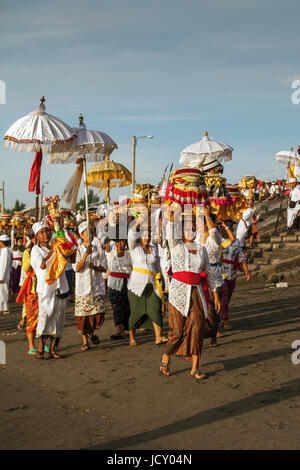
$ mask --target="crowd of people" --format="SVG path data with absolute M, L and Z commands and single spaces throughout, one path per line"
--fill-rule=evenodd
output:
M 84 352 L 100 342 L 97 331 L 103 326 L 108 300 L 112 307 L 115 330 L 111 335 L 112 340 L 121 341 L 128 340 L 129 348 L 138 346 L 138 330 L 152 330 L 155 345 L 166 347 L 159 366 L 160 373 L 165 376 L 170 375 L 170 361 L 172 356 L 181 357 L 191 362 L 191 374 L 195 380 L 202 380 L 205 376 L 201 369 L 201 357 L 203 341 L 210 337 L 210 346 L 215 347 L 222 331 L 231 329 L 229 308 L 239 271 L 244 272 L 246 279 L 251 280 L 247 264 L 246 238 L 250 238 L 250 249 L 255 238 L 259 238 L 255 208 L 255 197 L 250 197 L 242 217 L 234 230 L 234 219 L 218 220 L 207 205 L 200 214 L 182 209 L 179 205 L 161 206 L 154 218 L 147 207 L 144 212 L 136 212 L 130 219 L 122 214 L 110 220 L 104 219 L 97 223 L 89 223 L 77 214 L 78 223 L 66 231 L 56 218 L 46 218 L 33 224 L 32 233 L 23 237 L 5 233 L 0 236 L 0 315 L 9 314 L 9 300 L 23 304 L 23 313 L 18 329 L 26 329 L 29 354 L 40 360 L 47 354 L 50 359 L 61 359 L 58 348 L 64 329 L 66 302 L 72 302 L 78 332 L 81 338 L 80 350 Z M 288 184 L 290 201 L 296 201 L 293 210 L 294 222 L 299 223 L 300 191 L 297 181 L 289 180 Z M 168 314 L 168 335 L 164 336 L 162 332 L 164 317 Z M 114 224 L 114 237 L 108 236 L 107 225 Z M 286 192 L 286 186 L 279 187 L 280 195 Z M 269 198 L 276 194 L 270 189 Z
M 268 180 L 264 181 L 262 180 L 258 180 L 255 187 L 251 193 L 251 195 L 255 201 L 262 201 L 275 199 L 277 197 L 288 196 L 289 192 L 289 186 L 288 181 L 284 180 L 273 180 L 275 181 Z M 243 197 L 249 198 L 250 189 L 241 187 L 240 191 Z

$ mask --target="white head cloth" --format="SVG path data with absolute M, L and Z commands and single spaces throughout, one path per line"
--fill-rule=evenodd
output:
M 32 229 L 35 235 L 42 229 L 46 228 L 49 229 L 49 226 L 44 222 L 37 222 L 33 224 Z
M 85 221 L 81 223 L 78 227 L 78 232 L 80 236 L 82 234 L 84 230 L 86 230 L 88 226 L 87 221 Z
M 4 234 L 0 236 L 0 241 L 5 242 L 5 241 L 9 241 L 11 239 L 7 236 L 9 235 Z

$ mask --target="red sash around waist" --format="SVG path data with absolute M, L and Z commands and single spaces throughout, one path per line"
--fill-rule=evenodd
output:
M 110 276 L 116 278 L 129 278 L 130 276 L 131 275 L 127 273 L 117 272 L 110 272 Z
M 32 285 L 33 279 L 35 275 L 34 271 L 28 271 L 26 274 L 26 278 L 25 278 L 23 283 L 21 287 L 18 295 L 16 299 L 16 302 L 19 303 L 24 303 L 25 297 L 26 295 L 30 295 L 32 290 Z
M 12 261 L 22 261 L 22 258 L 12 258 Z
M 238 257 L 236 257 L 234 261 L 225 259 L 221 259 L 220 261 L 225 264 L 229 264 L 233 265 L 233 267 L 235 270 L 240 269 L 238 270 L 242 272 L 242 269 L 238 259 Z
M 186 271 L 182 271 L 178 272 L 173 272 L 173 279 L 174 279 L 180 282 L 190 285 L 197 285 L 202 284 L 202 286 L 206 300 L 207 304 L 208 304 L 210 296 L 207 282 L 206 277 L 207 279 L 207 273 L 205 272 L 198 273 Z

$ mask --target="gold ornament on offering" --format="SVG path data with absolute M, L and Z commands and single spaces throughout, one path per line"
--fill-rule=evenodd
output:
M 240 187 L 245 190 L 249 190 L 247 195 L 245 196 L 247 199 L 251 199 L 253 196 L 253 192 L 256 188 L 258 183 L 258 181 L 255 176 L 251 176 L 245 176 L 240 182 L 239 187 Z
M 74 254 L 76 250 L 76 246 L 70 241 L 66 239 L 65 233 L 62 227 L 63 221 L 62 213 L 59 206 L 60 199 L 59 196 L 53 196 L 44 199 L 48 206 L 49 214 L 47 217 L 47 223 L 53 227 L 54 235 L 54 239 L 52 243 L 52 248 L 54 252 L 54 258 L 51 264 L 45 281 L 50 285 L 58 279 L 64 270 L 68 262 L 68 258 Z

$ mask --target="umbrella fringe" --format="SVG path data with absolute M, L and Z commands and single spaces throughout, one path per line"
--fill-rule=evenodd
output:
M 76 211 L 76 206 L 78 194 L 82 178 L 83 172 L 83 159 L 79 159 L 79 161 L 77 160 L 78 165 L 74 173 L 68 182 L 63 192 L 62 197 L 65 201 L 65 202 L 69 204 L 72 211 Z
M 70 157 L 68 152 L 64 153 L 52 154 L 50 154 L 50 157 L 47 162 L 47 163 L 52 164 L 63 164 L 76 163 L 78 156 L 74 155 Z M 110 153 L 104 153 L 106 154 L 101 153 L 97 152 L 99 153 L 89 154 L 85 155 L 86 159 L 86 161 L 91 162 L 97 162 L 105 160 L 106 157 L 110 155 Z

